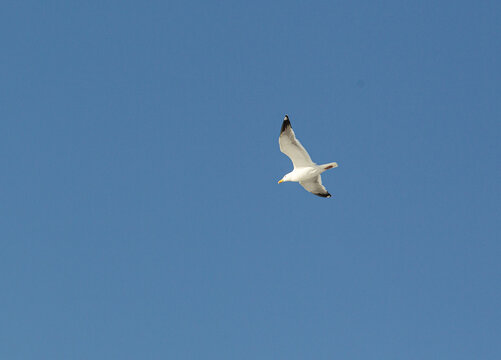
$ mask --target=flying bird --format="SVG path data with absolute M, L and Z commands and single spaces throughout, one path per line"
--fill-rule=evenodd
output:
M 296 137 L 289 120 L 288 115 L 286 115 L 282 124 L 279 140 L 280 151 L 290 158 L 294 167 L 293 171 L 285 175 L 278 183 L 289 181 L 298 182 L 308 191 L 315 195 L 327 198 L 331 197 L 331 195 L 322 184 L 321 174 L 329 169 L 335 168 L 339 165 L 335 162 L 319 165 L 312 161 L 308 153 Z

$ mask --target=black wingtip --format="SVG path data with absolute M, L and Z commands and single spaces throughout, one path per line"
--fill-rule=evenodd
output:
M 285 115 L 284 120 L 282 124 L 281 131 L 280 133 L 283 133 L 288 127 L 292 127 L 291 126 L 288 115 Z
M 329 193 L 322 194 L 320 193 L 314 193 L 314 195 L 316 195 L 320 197 L 329 198 L 331 197 L 331 194 Z

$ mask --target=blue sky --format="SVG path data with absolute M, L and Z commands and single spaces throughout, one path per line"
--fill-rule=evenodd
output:
M 0 7 L 0 105 L 1 195 L 0 260 L 0 358 L 13 359 L 499 359 L 501 355 L 500 175 L 501 95 L 499 1 L 331 1 L 327 2 L 135 1 L 67 2 L 63 1 L 4 1 Z M 322 177 L 332 199 L 316 198 L 294 183 L 276 184 L 291 168 L 290 160 L 277 149 L 280 126 L 285 113 L 314 161 L 340 163 Z

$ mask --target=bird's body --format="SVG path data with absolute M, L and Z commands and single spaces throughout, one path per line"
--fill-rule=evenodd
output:
M 331 197 L 331 195 L 322 184 L 321 177 L 320 175 L 327 170 L 338 166 L 336 162 L 320 165 L 318 165 L 312 161 L 306 150 L 296 138 L 291 126 L 288 116 L 286 115 L 283 122 L 279 139 L 280 150 L 290 158 L 294 166 L 294 170 L 283 177 L 279 182 L 289 181 L 298 182 L 308 191 L 318 196 L 325 197 Z
M 295 168 L 294 169 L 294 170 L 289 173 L 285 175 L 288 179 L 288 181 L 299 182 L 307 179 L 314 178 L 322 173 L 321 168 L 317 165 L 312 166 Z

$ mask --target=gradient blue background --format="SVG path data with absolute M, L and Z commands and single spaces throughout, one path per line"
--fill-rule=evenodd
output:
M 0 145 L 1 155 L 0 200 L 0 359 L 501 359 L 500 134 L 501 99 L 500 1 L 328 1 L 322 2 L 140 1 L 7 1 L 0 6 Z M 278 149 L 279 128 L 286 112 L 300 140 L 318 163 L 338 161 L 340 167 L 325 174 L 324 183 L 334 198 L 316 198 L 294 183 L 276 184 L 292 165 Z

